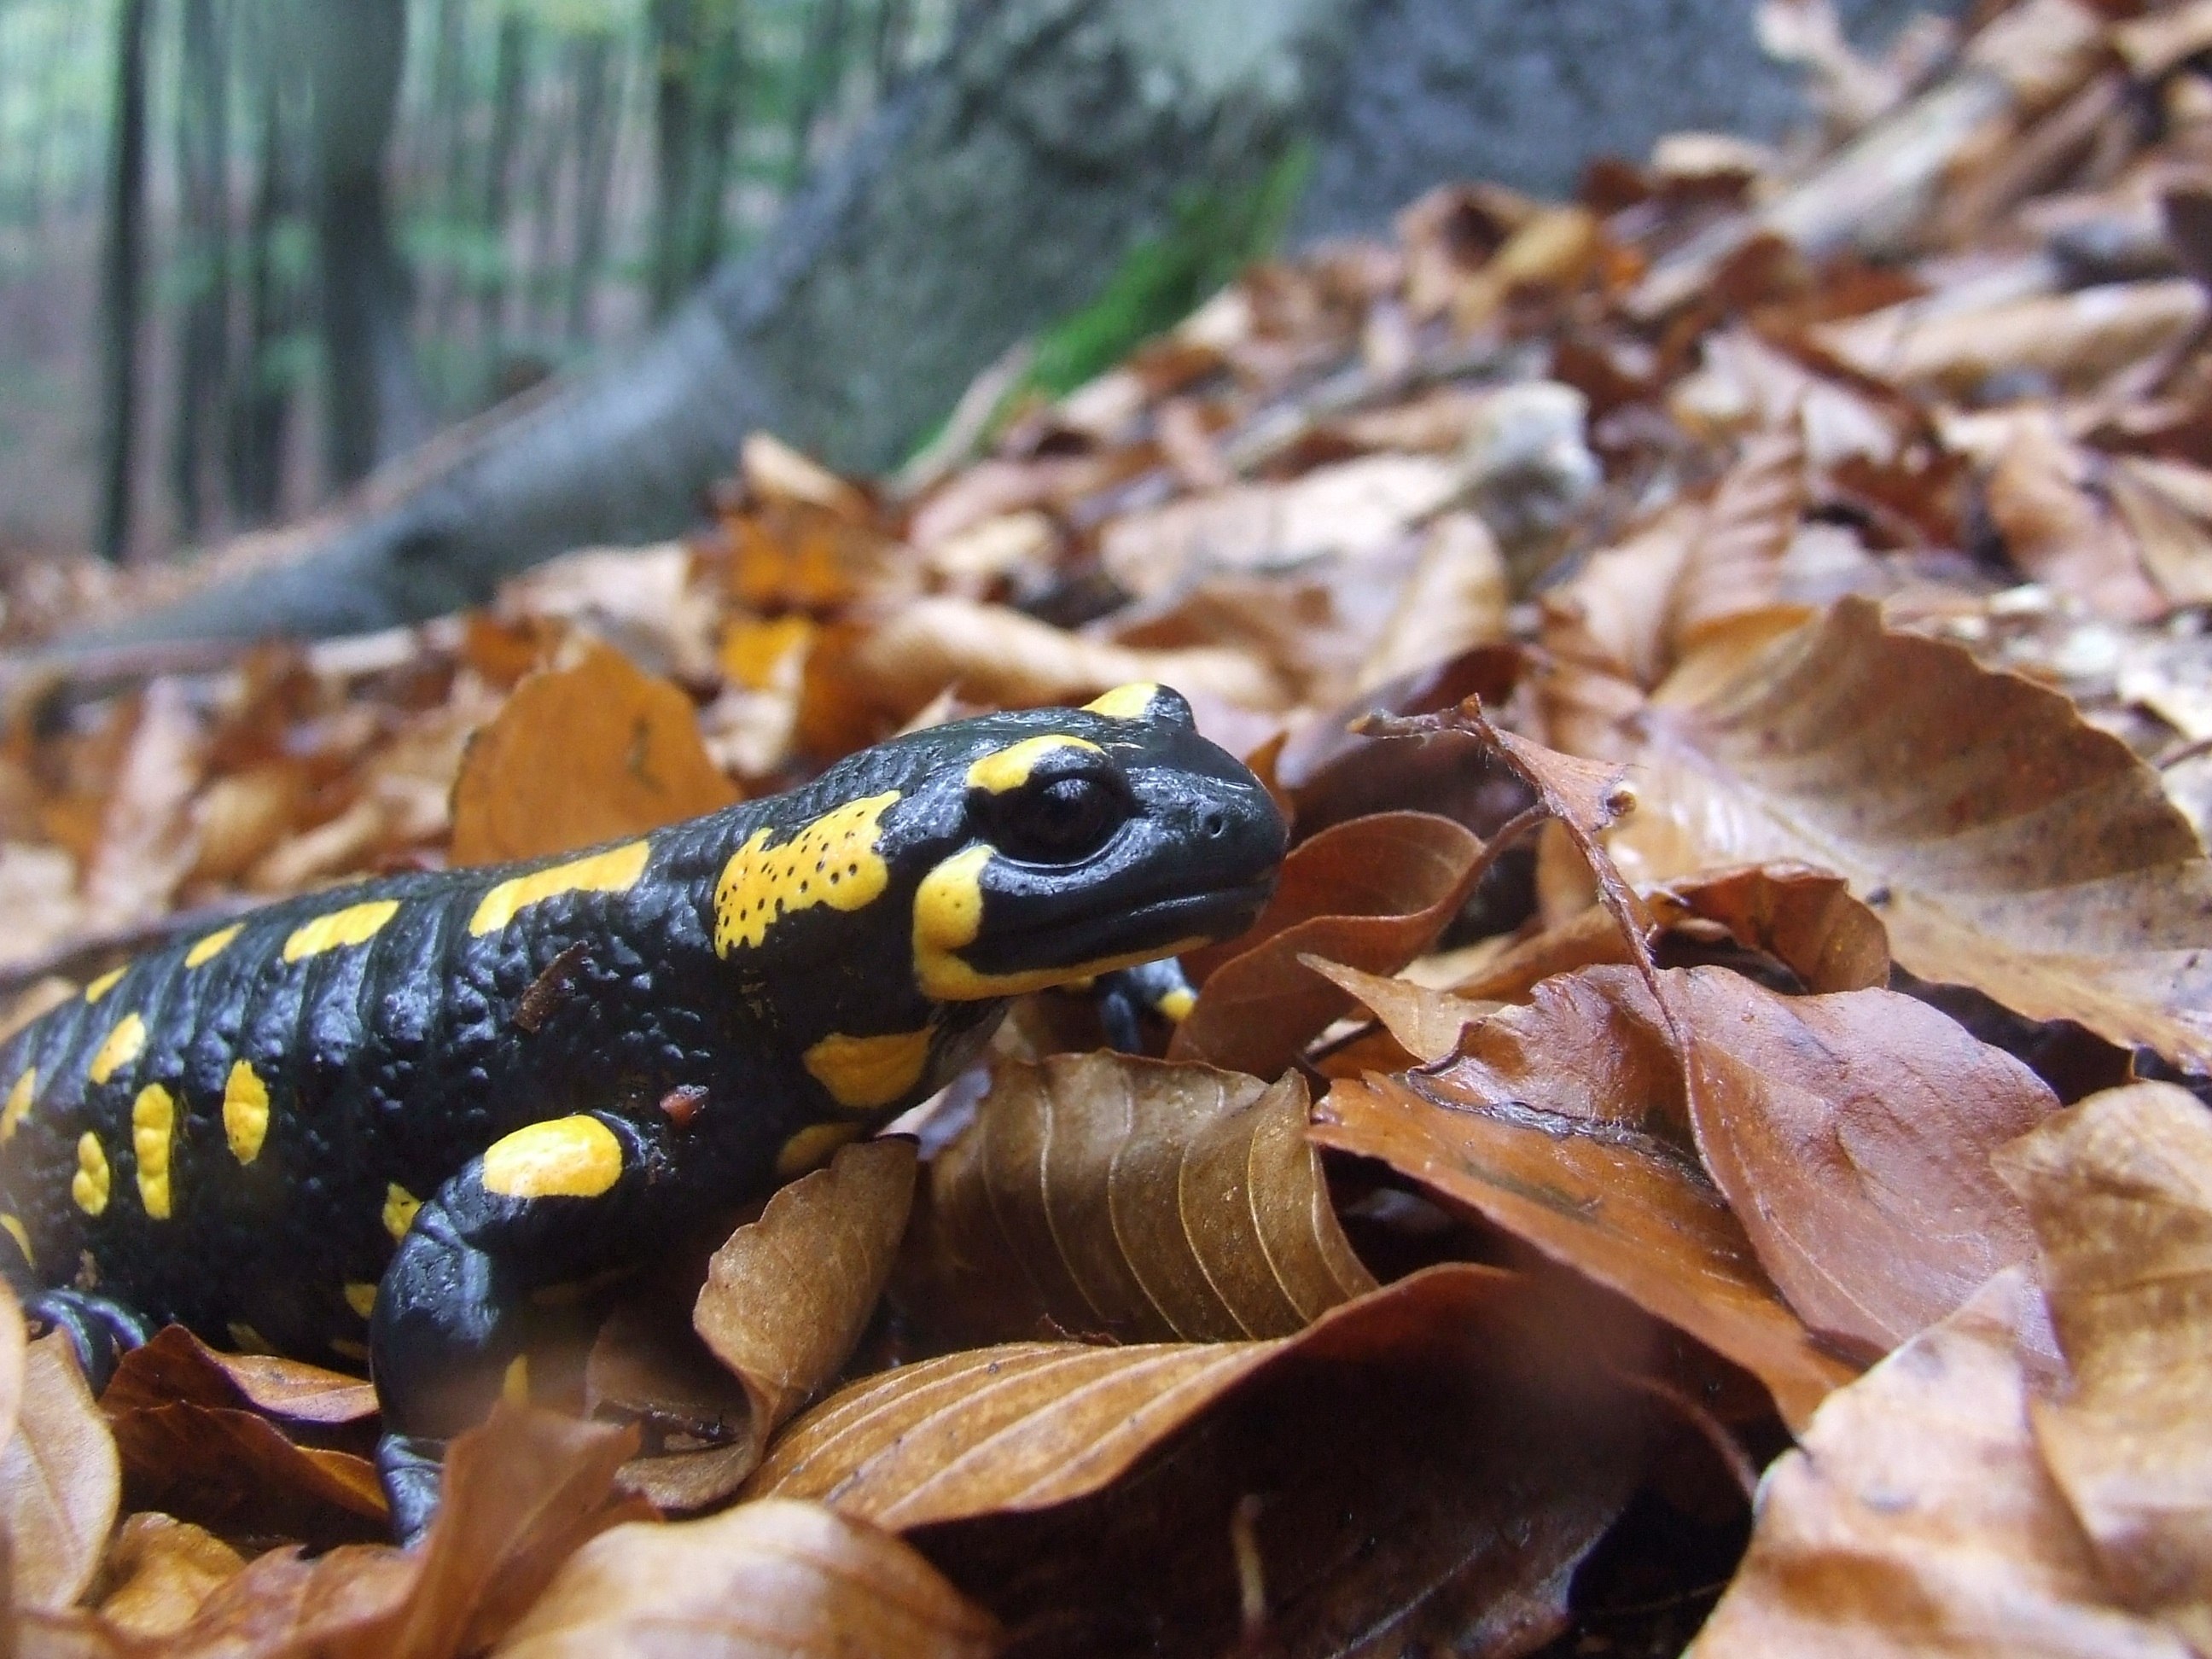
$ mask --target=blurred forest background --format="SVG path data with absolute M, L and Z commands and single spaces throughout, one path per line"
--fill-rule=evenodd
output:
M 310 5 L 276 0 L 0 0 L 0 541 L 16 550 L 153 552 L 296 514 L 434 431 L 649 325 L 719 259 L 758 239 L 813 157 L 834 149 L 904 69 L 941 46 L 956 0 L 361 0 Z M 380 396 L 349 395 L 365 377 Z

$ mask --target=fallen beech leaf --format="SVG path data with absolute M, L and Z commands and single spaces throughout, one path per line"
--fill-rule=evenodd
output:
M 1638 1409 L 1613 1378 L 1613 1353 L 1647 1334 L 1560 1309 L 1549 1288 L 1480 1267 L 1431 1268 L 1331 1312 L 1297 1336 L 1266 1342 L 1105 1348 L 1023 1344 L 921 1362 L 854 1385 L 795 1423 L 771 1450 L 755 1486 L 763 1494 L 818 1497 L 842 1513 L 911 1533 L 929 1556 L 1036 1647 L 1104 1653 L 1218 1654 L 1236 1646 L 1239 1600 L 1261 1597 L 1253 1652 L 1360 1654 L 1430 1648 L 1476 1655 L 1528 1651 L 1559 1628 L 1574 1565 L 1609 1523 L 1636 1481 Z M 1243 1588 L 1229 1540 L 1241 1527 L 1250 1540 Z
M 1762 1262 L 1796 1310 L 1817 1331 L 1882 1352 L 1958 1306 L 1994 1271 L 2031 1256 L 2034 1242 L 2025 1215 L 1990 1167 L 1989 1153 L 2045 1119 L 2057 1105 L 2051 1089 L 2017 1060 L 1975 1039 L 1948 1017 L 1910 997 L 1875 988 L 1824 996 L 1782 997 L 1724 969 L 1698 969 L 1665 974 L 1668 1001 L 1689 1035 L 1690 1109 L 1700 1155 L 1753 1240 Z
M 1040 1066 L 1001 1064 L 973 1122 L 931 1163 L 928 1200 L 908 1246 L 912 1269 L 902 1274 L 902 1300 L 919 1323 L 970 1343 L 1054 1332 L 1121 1341 L 1231 1340 L 1291 1334 L 1331 1308 L 1375 1287 L 1338 1225 L 1317 1157 L 1304 1139 L 1307 1100 L 1303 1081 L 1293 1074 L 1272 1087 L 1237 1073 L 1103 1053 L 1054 1055 Z
M 807 502 L 830 510 L 855 523 L 868 524 L 872 516 L 867 498 L 861 489 L 808 456 L 763 430 L 750 432 L 740 445 L 740 472 L 748 489 L 766 498 Z
M 200 723 L 181 681 L 156 679 L 141 697 L 129 743 L 100 817 L 98 833 L 83 872 L 86 927 L 109 928 L 143 922 L 167 910 L 198 854 L 190 813 L 191 799 L 202 780 L 206 747 Z
M 544 671 L 522 681 L 495 720 L 471 742 L 453 787 L 453 860 L 464 865 L 552 854 L 629 836 L 731 804 L 738 795 L 705 754 L 691 702 L 677 686 L 642 673 L 618 652 L 595 643 L 574 666 Z
M 125 1355 L 100 1401 L 110 1416 L 129 1410 L 183 1403 L 218 1408 L 253 1409 L 296 1423 L 331 1425 L 364 1421 L 378 1411 L 374 1386 L 368 1381 L 274 1355 L 221 1353 L 209 1348 L 185 1327 L 172 1325 L 161 1330 L 147 1343 Z
M 1687 930 L 1699 923 L 1723 927 L 1738 945 L 1777 957 L 1811 992 L 1845 991 L 1887 985 L 1891 968 L 1886 933 L 1879 916 L 1850 893 L 1843 877 L 1792 864 L 1769 864 L 1717 872 L 1638 890 L 1659 928 Z M 1466 1000 L 1522 1000 L 1542 978 L 1587 966 L 1635 960 L 1618 923 L 1601 908 L 1595 907 L 1514 946 L 1451 988 L 1455 995 Z
M 2007 552 L 2023 575 L 2069 592 L 2105 615 L 2136 622 L 2158 617 L 2169 607 L 2144 574 L 2135 538 L 2106 491 L 2091 489 L 2095 466 L 2086 449 L 2069 441 L 2051 412 L 2039 409 L 2019 418 L 1987 481 L 1984 495 L 1990 516 L 2004 538 Z
M 1171 1040 L 1169 1055 L 1271 1078 L 1288 1065 L 1305 1042 L 1349 1006 L 1346 994 L 1299 963 L 1301 954 L 1316 954 L 1373 972 L 1393 972 L 1430 947 L 1462 902 L 1487 864 L 1483 842 L 1455 822 L 1424 813 L 1375 814 L 1326 830 L 1293 849 L 1281 868 L 1275 893 L 1253 928 L 1237 942 L 1240 952 L 1205 974 L 1198 1001 Z
M 1215 648 L 1141 650 L 1064 631 L 1007 607 L 935 596 L 908 604 L 860 643 L 846 665 L 857 690 L 881 702 L 902 721 L 949 686 L 958 685 L 971 698 L 1006 706 L 1079 703 L 1117 684 L 1147 680 L 1174 685 L 1187 695 L 1212 697 L 1240 708 L 1269 710 L 1283 708 L 1288 696 L 1270 672 L 1241 652 Z
M 111 1586 L 100 1601 L 100 1614 L 112 1627 L 134 1637 L 155 1638 L 171 1635 L 190 1624 L 210 1594 L 242 1569 L 246 1562 L 239 1552 L 203 1528 L 159 1513 L 139 1513 L 127 1518 L 107 1554 L 105 1574 Z
M 1690 1659 L 1762 1659 L 1778 1654 L 2112 1656 L 2117 1659 L 2184 1659 L 2185 1644 L 2109 1606 L 2096 1562 L 2036 1452 L 2027 1421 L 2030 1387 L 2049 1375 L 2022 1358 L 2047 1346 L 2041 1299 L 2024 1267 L 2000 1273 L 1969 1302 L 1828 1401 L 1802 1439 L 1765 1477 L 1752 1545 L 1730 1588 L 1689 1652 Z
M 1644 882 L 1753 860 L 1796 860 L 1835 869 L 1881 912 L 1897 961 L 1924 979 L 1968 983 L 2033 1019 L 2072 1018 L 2118 1043 L 2144 1043 L 2192 1069 L 2212 1067 L 2212 867 L 2187 819 L 2166 799 L 2157 775 L 2113 736 L 2087 726 L 2064 697 L 2015 676 L 1986 671 L 1958 647 L 1884 629 L 1877 606 L 1846 599 L 1822 617 L 1717 676 L 1689 663 L 1652 704 L 1642 767 L 1644 808 L 1610 843 L 1627 875 Z
M 268 1419 L 254 1412 L 183 1402 L 117 1409 L 103 1399 L 134 1508 L 155 1509 L 228 1532 L 263 1532 L 320 1543 L 378 1537 L 387 1531 L 387 1506 L 373 1464 L 362 1455 L 295 1444 Z
M 1334 982 L 1372 1013 L 1405 1051 L 1426 1065 L 1443 1061 L 1456 1051 L 1466 1024 L 1498 1011 L 1496 1002 L 1472 1000 L 1398 979 L 1368 974 L 1309 953 L 1298 958 L 1304 966 Z
M 1768 1280 L 1741 1224 L 1692 1159 L 1639 1127 L 1632 1085 L 1611 1100 L 1577 1100 L 1528 1087 L 1527 1074 L 1565 1054 L 1644 1055 L 1662 1066 L 1649 1042 L 1611 1048 L 1616 1013 L 1570 980 L 1540 988 L 1534 1009 L 1505 1012 L 1475 1036 L 1481 1051 L 1432 1073 L 1338 1080 L 1316 1109 L 1311 1137 L 1323 1146 L 1376 1158 L 1513 1234 L 1742 1366 L 1766 1385 L 1785 1421 L 1802 1428 L 1823 1397 L 1852 1376 L 1854 1367 L 1825 1352 Z
M 1428 527 L 1417 562 L 1400 588 L 1395 605 L 1358 670 L 1356 690 L 1368 693 L 1402 677 L 1457 658 L 1469 650 L 1501 642 L 1505 635 L 1510 590 L 1505 563 L 1487 526 L 1473 513 L 1452 512 L 1440 517 Z
M 23 1608 L 53 1612 L 71 1606 L 88 1587 L 100 1564 L 120 1505 L 120 1468 L 114 1443 L 80 1373 L 67 1334 L 57 1331 L 29 1345 L 24 1363 L 20 1410 L 14 1434 L 0 1449 L 0 1519 L 12 1544 L 10 1565 L 14 1603 Z
M 2172 1085 L 2141 1084 L 2092 1096 L 1996 1155 L 1996 1168 L 2027 1202 L 2039 1237 L 2050 1313 L 2074 1376 L 2070 1391 L 2030 1405 L 2036 1443 L 2122 1601 L 2176 1628 L 2201 1652 L 2212 1648 L 2212 1122 L 2199 1100 Z
M 908 1545 L 816 1504 L 767 1499 L 702 1519 L 662 1525 L 628 1524 L 603 1534 L 577 1551 L 495 1653 L 504 1659 L 599 1659 L 605 1655 L 771 1656 L 987 1656 L 997 1651 L 1003 1638 L 992 1617 L 968 1601 Z
M 27 1362 L 27 1334 L 21 1307 L 13 1292 L 4 1282 L 0 1282 L 0 1448 L 4 1448 L 15 1432 L 23 1401 Z
M 2033 371 L 2069 389 L 2086 390 L 2112 373 L 2169 345 L 2202 321 L 2206 311 L 2204 291 L 2193 281 L 2177 279 L 2106 285 L 2010 301 L 1970 309 L 1914 301 L 1812 330 L 1812 339 L 1852 369 L 1887 384 L 1971 396 L 1986 378 L 2006 370 Z
M 915 1145 L 902 1137 L 862 1141 L 839 1150 L 832 1162 L 777 1191 L 757 1221 L 740 1226 L 714 1254 L 692 1312 L 692 1325 L 707 1349 L 741 1389 L 744 1428 L 718 1446 L 638 1460 L 625 1469 L 625 1484 L 667 1507 L 696 1508 L 727 1495 L 752 1471 L 770 1434 L 808 1397 L 836 1376 L 855 1346 L 889 1278 L 912 1201 Z M 732 1404 L 724 1386 L 698 1389 L 707 1412 Z
M 1782 598 L 1782 565 L 1808 501 L 1806 447 L 1795 420 L 1790 425 L 1751 434 L 1718 486 L 1676 580 L 1670 606 L 1668 641 L 1676 653 L 1694 649 L 1701 637 L 1745 612 L 1771 606 Z

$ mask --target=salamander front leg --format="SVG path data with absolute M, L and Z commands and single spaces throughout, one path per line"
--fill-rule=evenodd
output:
M 1171 1026 L 1180 1024 L 1194 1003 L 1196 994 L 1176 957 L 1168 957 L 1102 975 L 1096 983 L 1097 1006 L 1104 1033 L 1110 1045 L 1121 1052 L 1142 1054 L 1147 1051 L 1142 1016 L 1152 1014 Z
M 410 1544 L 428 1528 L 438 1504 L 440 1465 L 447 1440 L 481 1421 L 503 1391 L 527 1395 L 526 1358 L 536 1292 L 636 1260 L 636 1200 L 665 1164 L 664 1149 L 637 1127 L 621 1118 L 587 1113 L 530 1126 L 495 1143 L 447 1182 L 418 1212 L 379 1286 L 370 1330 L 371 1364 L 386 1429 L 376 1458 L 399 1540 Z
M 34 1293 L 23 1305 L 27 1318 L 33 1326 L 66 1333 L 91 1393 L 97 1398 L 112 1377 L 124 1354 L 146 1343 L 149 1335 L 145 1320 L 134 1310 L 108 1297 L 64 1287 Z

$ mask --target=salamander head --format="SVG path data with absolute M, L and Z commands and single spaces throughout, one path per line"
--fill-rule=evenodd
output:
M 793 798 L 793 832 L 759 832 L 729 861 L 716 894 L 716 945 L 725 956 L 760 945 L 772 928 L 807 932 L 800 908 L 889 910 L 902 921 L 915 989 L 934 1002 L 1002 998 L 1186 950 L 1243 932 L 1268 897 L 1287 838 L 1283 819 L 1259 781 L 1232 757 L 1197 733 L 1188 702 L 1170 689 L 1141 684 L 1109 692 L 1085 708 L 1016 711 L 929 728 L 854 756 Z

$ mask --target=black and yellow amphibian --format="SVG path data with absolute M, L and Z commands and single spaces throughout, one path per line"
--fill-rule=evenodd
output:
M 1285 829 L 1258 781 L 1194 730 L 1187 703 L 1170 690 L 1138 685 L 1079 709 L 1013 712 L 927 730 L 851 757 L 807 787 L 585 853 L 514 866 L 394 878 L 281 903 L 134 961 L 0 1048 L 0 1255 L 35 1316 L 70 1330 L 97 1369 L 155 1322 L 180 1321 L 217 1342 L 369 1363 L 385 1412 L 380 1462 L 403 1536 L 428 1522 L 442 1441 L 482 1416 L 525 1348 L 529 1308 L 549 1291 L 643 1264 L 712 1216 L 787 1182 L 941 1085 L 977 1051 L 1011 995 L 1151 960 L 1242 930 L 1269 892 Z

